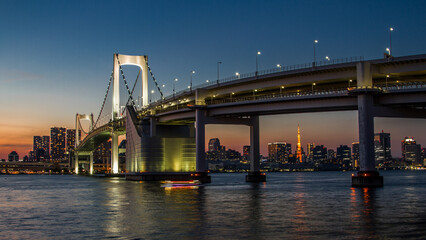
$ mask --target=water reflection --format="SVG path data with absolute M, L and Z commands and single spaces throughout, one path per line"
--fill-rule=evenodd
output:
M 350 196 L 351 210 L 351 222 L 357 226 L 352 234 L 360 235 L 364 238 L 372 238 L 376 236 L 377 232 L 377 222 L 376 217 L 379 210 L 376 204 L 376 193 L 377 189 L 373 188 L 351 188 Z

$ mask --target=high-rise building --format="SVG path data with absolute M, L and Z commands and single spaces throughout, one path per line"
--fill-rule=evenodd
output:
M 52 128 L 51 129 L 51 134 L 50 138 L 51 142 L 51 158 L 49 158 L 53 161 L 65 161 L 66 159 L 66 128 L 54 127 Z
M 297 150 L 296 157 L 299 162 L 302 163 L 303 160 L 302 157 L 301 140 L 300 137 L 300 128 L 298 123 L 298 135 Z
M 317 162 L 321 162 L 327 159 L 327 148 L 322 145 L 318 145 L 314 147 L 313 152 L 313 161 Z
M 48 161 L 50 158 L 50 150 L 49 152 L 50 146 L 50 137 L 48 136 L 34 136 L 33 139 L 33 148 L 34 160 L 38 162 L 40 161 L 45 162 L 43 161 Z
M 344 161 L 350 161 L 351 159 L 351 148 L 346 145 L 340 145 L 340 147 L 337 147 L 337 159 Z
M 421 159 L 423 166 L 426 166 L 426 148 L 422 148 L 421 151 Z
M 218 138 L 213 138 L 209 140 L 208 149 L 208 151 L 219 151 L 221 148 L 220 142 Z
M 287 162 L 290 154 L 291 154 L 291 144 L 284 142 L 275 142 L 273 143 L 268 143 L 268 156 L 271 161 Z
M 355 168 L 359 167 L 359 142 L 353 142 L 352 145 L 352 166 Z
M 416 142 L 413 138 L 409 137 L 405 137 L 405 138 L 402 142 L 402 157 L 403 161 L 405 161 L 407 165 L 414 166 L 419 166 L 423 164 L 421 158 L 421 147 L 418 143 L 417 145 Z
M 250 145 L 245 145 L 247 146 L 243 146 L 243 160 L 248 161 L 250 158 Z
M 66 150 L 69 154 L 70 153 L 74 152 L 75 147 L 76 135 L 76 130 L 74 129 L 67 129 L 66 132 Z M 81 136 L 81 134 L 78 135 Z
M 16 151 L 12 151 L 9 155 L 8 153 L 8 162 L 15 162 L 19 161 L 19 156 L 17 152 Z
M 380 133 L 375 133 L 374 138 L 375 155 L 375 159 L 377 164 L 381 164 L 392 161 L 391 151 L 391 148 L 390 133 L 384 133 L 383 131 Z
M 327 159 L 335 159 L 336 157 L 336 152 L 332 149 L 328 149 L 327 152 Z
M 307 157 L 309 161 L 312 161 L 313 159 L 313 152 L 314 144 L 310 143 L 308 143 L 307 146 Z

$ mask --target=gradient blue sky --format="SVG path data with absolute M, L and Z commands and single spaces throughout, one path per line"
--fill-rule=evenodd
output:
M 255 53 L 260 50 L 259 69 L 273 68 L 276 64 L 287 65 L 311 62 L 313 57 L 313 40 L 318 38 L 317 59 L 357 56 L 362 56 L 366 59 L 382 58 L 385 47 L 389 46 L 389 27 L 395 27 L 392 37 L 393 55 L 398 56 L 426 53 L 426 32 L 426 1 L 89 1 L 12 1 L 0 0 L 0 122 L 0 158 L 5 158 L 11 150 L 17 150 L 22 158 L 32 147 L 32 135 L 49 135 L 50 126 L 61 126 L 74 129 L 75 113 L 98 113 L 111 70 L 113 53 L 148 55 L 151 68 L 160 82 L 166 84 L 166 93 L 172 93 L 171 79 L 180 78 L 176 88 L 180 90 L 189 84 L 189 71 L 196 70 L 193 80 L 195 85 L 216 78 L 216 62 L 222 61 L 221 76 L 230 76 L 237 72 L 252 72 L 255 68 Z M 356 111 L 317 114 L 297 114 L 261 117 L 261 152 L 266 155 L 266 143 L 273 141 L 288 141 L 295 145 L 298 121 L 301 126 L 303 146 L 310 142 L 334 148 L 341 144 L 350 144 L 358 139 Z M 388 119 L 377 118 L 375 122 L 377 131 L 391 132 L 393 156 L 400 156 L 400 142 L 405 135 L 413 136 L 421 145 L 426 146 L 426 120 Z M 218 137 L 225 146 L 241 151 L 243 145 L 248 143 L 248 128 L 212 125 L 207 128 L 207 138 Z

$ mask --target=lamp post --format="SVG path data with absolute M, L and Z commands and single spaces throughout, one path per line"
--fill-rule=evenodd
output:
M 384 49 L 388 52 L 390 58 L 391 54 L 390 48 L 389 48 Z
M 232 92 L 230 95 L 230 99 L 232 103 L 232 96 L 236 93 Z
M 175 84 L 178 80 L 176 77 L 173 82 L 173 98 L 175 98 Z
M 241 73 L 237 72 L 235 74 L 237 77 L 237 79 L 240 79 L 240 74 Z
M 318 40 L 314 40 L 314 56 L 313 67 L 315 67 L 316 63 L 316 45 L 318 42 Z
M 324 58 L 328 61 L 330 61 L 330 60 L 329 56 L 327 56 Z
M 258 73 L 258 57 L 261 53 L 259 50 L 256 55 L 256 70 L 255 74 L 257 77 Z
M 192 93 L 192 76 L 195 72 L 193 69 L 190 73 L 190 90 Z
M 312 83 L 312 93 L 314 91 L 314 87 L 316 84 L 317 83 Z
M 352 80 L 351 78 L 348 82 L 348 86 L 350 89 L 351 82 L 352 84 Z
M 222 64 L 221 60 L 220 62 L 219 60 L 217 63 L 217 85 L 219 85 L 219 71 L 220 67 L 219 69 L 220 64 Z
M 282 90 L 286 87 L 282 86 L 280 88 L 280 94 L 282 94 Z
M 392 33 L 394 29 L 392 28 L 394 27 L 390 27 L 389 32 L 390 45 L 389 52 L 390 58 L 392 55 L 391 56 L 392 51 Z
M 253 92 L 253 98 L 255 101 L 255 92 L 259 91 L 256 89 L 254 89 Z
M 280 70 L 278 71 L 282 71 L 282 66 L 279 64 L 276 65 L 276 67 Z

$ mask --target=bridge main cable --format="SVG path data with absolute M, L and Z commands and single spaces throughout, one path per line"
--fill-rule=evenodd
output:
M 110 77 L 106 93 L 102 104 L 101 109 L 98 116 L 93 128 L 94 130 L 97 126 L 97 124 L 100 118 L 104 108 L 108 95 L 112 80 L 113 76 L 113 72 L 112 70 Z

